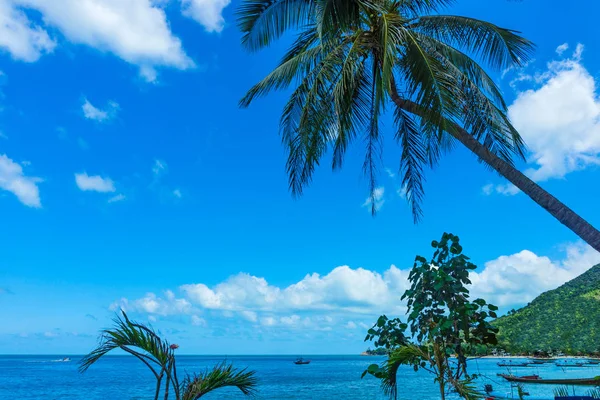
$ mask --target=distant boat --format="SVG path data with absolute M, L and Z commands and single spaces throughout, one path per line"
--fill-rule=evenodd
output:
M 533 358 L 535 359 L 531 359 L 531 362 L 535 364 L 539 364 L 554 363 L 556 360 L 552 358 Z
M 569 379 L 542 379 L 537 375 L 518 377 L 513 375 L 501 374 L 497 374 L 510 382 L 524 383 L 541 384 L 547 384 L 570 385 L 578 385 L 595 386 L 600 385 L 600 377 L 589 378 Z
M 66 357 L 65 358 L 53 360 L 50 361 L 54 362 L 70 362 L 71 360 L 70 358 Z
M 570 362 L 572 363 L 567 362 L 564 362 L 560 363 L 555 363 L 556 366 L 563 367 L 584 367 L 584 363 L 582 362 Z
M 498 366 L 503 367 L 528 367 L 530 363 L 528 362 L 514 362 L 511 360 L 508 361 L 504 360 L 502 361 L 497 363 Z
M 310 360 L 306 360 L 302 358 L 298 358 L 295 362 L 294 360 L 294 364 L 299 365 L 305 365 L 310 363 L 312 361 Z
M 586 360 L 585 363 L 588 364 L 592 365 L 596 365 L 600 364 L 600 360 Z

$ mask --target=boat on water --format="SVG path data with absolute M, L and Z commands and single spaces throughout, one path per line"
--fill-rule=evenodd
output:
M 68 357 L 67 357 L 60 359 L 52 360 L 52 362 L 69 362 L 72 360 Z
M 583 367 L 585 366 L 584 362 L 564 362 L 558 363 L 558 362 L 554 365 L 561 367 Z
M 503 360 L 497 363 L 497 365 L 501 367 L 527 367 L 531 364 L 528 362 L 513 362 L 512 360 L 506 361 L 507 360 Z
M 310 363 L 312 361 L 310 360 L 306 360 L 302 358 L 298 358 L 295 362 L 294 360 L 294 364 L 299 365 L 305 365 Z
M 500 376 L 510 382 L 540 384 L 574 385 L 595 386 L 600 385 L 600 377 L 586 378 L 560 379 L 555 378 L 553 379 L 543 379 L 538 375 L 524 376 L 520 377 L 512 375 L 504 374 L 497 374 Z
M 530 359 L 530 362 L 534 364 L 542 364 L 553 363 L 557 360 L 556 359 L 550 358 L 543 359 L 537 358 L 533 358 L 535 359 Z
M 591 365 L 596 365 L 600 364 L 600 360 L 595 360 L 595 359 L 593 360 L 589 359 L 591 360 L 586 360 L 585 363 Z

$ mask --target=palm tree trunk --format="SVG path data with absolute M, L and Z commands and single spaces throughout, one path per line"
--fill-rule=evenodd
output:
M 528 196 L 596 250 L 600 252 L 600 232 L 567 206 L 508 163 L 491 152 L 465 130 L 457 124 L 453 124 L 452 129 L 448 131 L 451 135 L 496 171 Z M 397 92 L 395 87 L 392 87 L 392 101 L 400 108 L 421 118 L 424 114 L 421 106 L 414 102 L 400 97 Z

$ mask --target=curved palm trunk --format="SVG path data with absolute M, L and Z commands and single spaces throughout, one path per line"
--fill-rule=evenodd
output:
M 453 129 L 449 133 L 482 160 L 551 214 L 560 222 L 567 227 L 596 250 L 600 252 L 600 232 L 567 206 L 511 165 L 492 153 L 471 135 L 457 124 L 453 124 Z M 406 99 L 401 98 L 397 93 L 396 89 L 392 87 L 392 101 L 401 109 L 418 116 L 423 116 L 422 109 L 418 104 Z

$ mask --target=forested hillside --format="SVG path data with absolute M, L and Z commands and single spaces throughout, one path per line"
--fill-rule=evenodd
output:
M 493 324 L 500 329 L 498 336 L 501 346 L 510 352 L 530 352 L 538 350 L 559 350 L 568 354 L 585 353 L 591 353 L 600 351 L 600 264 L 578 277 L 556 289 L 543 293 L 525 307 L 509 315 L 499 318 Z

